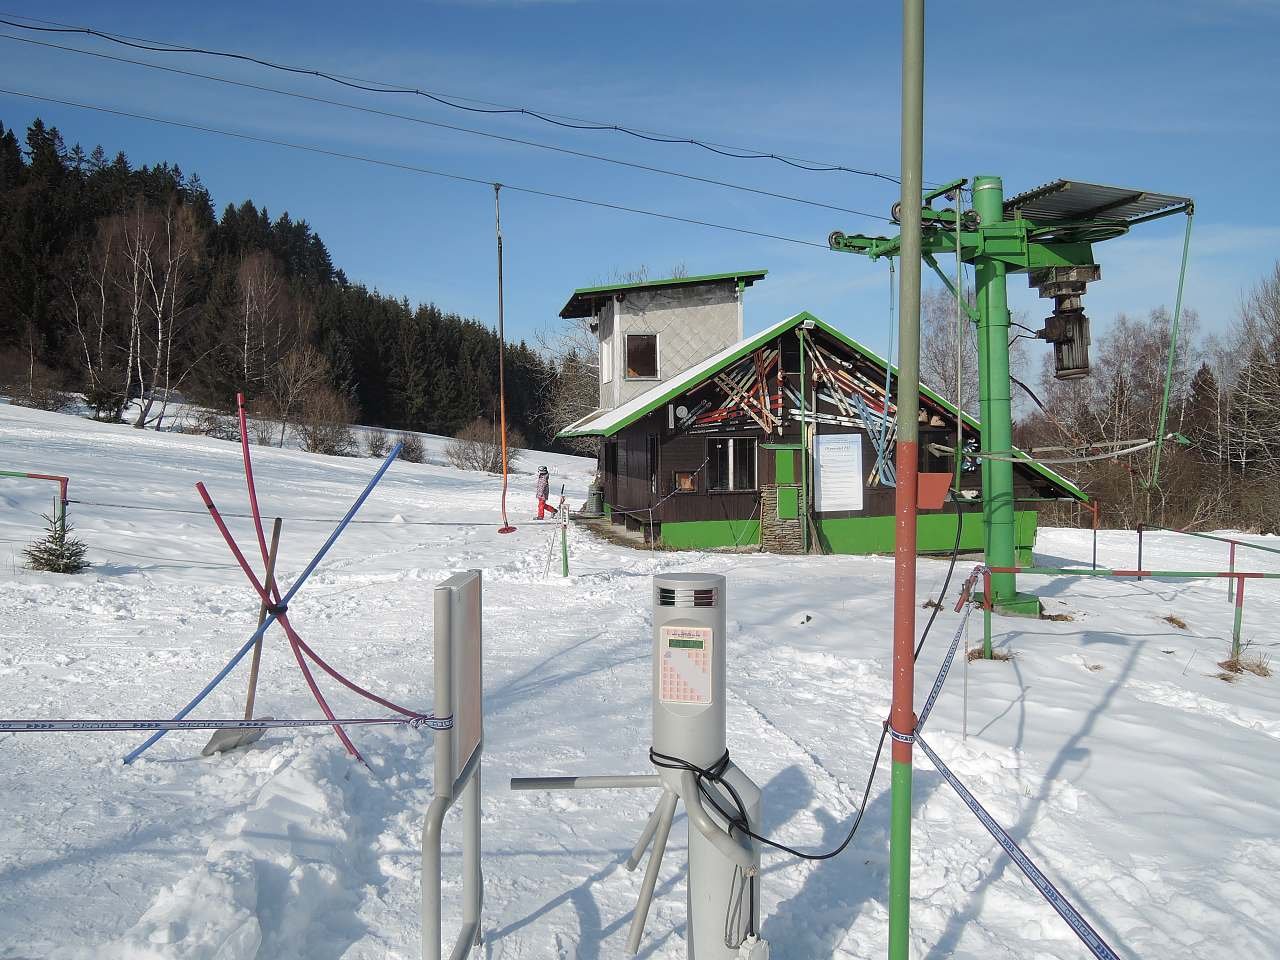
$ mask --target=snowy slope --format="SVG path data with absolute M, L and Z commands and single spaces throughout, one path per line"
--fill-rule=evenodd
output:
M 573 577 L 544 576 L 553 525 L 531 522 L 532 476 L 512 481 L 513 535 L 496 534 L 498 480 L 437 465 L 395 464 L 354 526 L 290 607 L 301 634 L 337 667 L 393 699 L 429 707 L 431 587 L 453 570 L 480 567 L 486 575 L 485 957 L 621 957 L 640 878 L 621 866 L 655 798 L 641 793 L 511 794 L 511 775 L 645 772 L 649 669 L 649 577 L 657 571 L 705 569 L 730 576 L 730 745 L 737 763 L 764 786 L 766 829 L 783 841 L 813 848 L 834 844 L 849 824 L 887 705 L 891 570 L 888 558 L 805 558 L 632 551 L 571 530 Z M 1271 906 L 1280 872 L 1280 677 L 1217 680 L 1232 621 L 1223 583 L 1027 581 L 1066 622 L 998 620 L 997 643 L 1018 657 L 969 667 L 966 740 L 962 672 L 958 667 L 931 720 L 932 744 L 1124 957 L 1280 956 Z M 397 727 L 353 731 L 373 770 L 353 766 L 330 731 L 271 732 L 252 750 L 202 760 L 203 733 L 170 734 L 131 768 L 118 761 L 141 737 L 92 734 L 0 736 L 0 958 L 417 958 L 419 834 L 430 791 L 429 736 Z M 70 474 L 73 499 L 162 509 L 72 505 L 71 514 L 95 567 L 72 578 L 23 571 L 20 552 L 49 508 L 51 485 L 0 478 L 0 713 L 8 717 L 145 717 L 172 714 L 252 632 L 257 606 L 192 490 L 200 478 L 225 512 L 246 511 L 236 445 L 0 406 L 4 468 Z M 1083 950 L 921 756 L 916 777 L 913 930 L 919 957 L 1078 958 Z M 888 779 L 881 773 L 860 838 L 843 857 L 814 865 L 766 854 L 764 932 L 779 959 L 880 957 L 885 953 Z M 340 516 L 376 464 L 254 448 L 264 511 L 286 515 L 280 577 L 289 583 L 330 531 L 321 519 Z M 675 830 L 640 956 L 682 958 L 684 817 Z M 318 716 L 278 631 L 269 634 L 258 711 L 279 716 Z M 1165 536 L 1149 539 L 1147 566 L 1223 567 L 1226 546 Z M 1244 633 L 1264 652 L 1276 650 L 1280 586 L 1250 583 Z M 1049 529 L 1038 546 L 1047 562 L 1088 558 L 1087 533 Z M 242 707 L 244 672 L 238 671 L 208 700 L 202 716 L 234 716 Z M 580 502 L 592 463 L 546 455 L 554 477 Z M 947 604 L 920 664 L 923 693 L 957 620 Z M 1102 562 L 1133 565 L 1132 534 L 1104 533 Z M 922 592 L 940 585 L 945 563 L 922 561 Z M 337 711 L 368 715 L 362 704 L 326 684 Z M 458 866 L 457 823 L 446 826 L 446 868 Z M 1255 569 L 1280 569 L 1262 553 L 1246 561 Z M 251 526 L 238 518 L 231 528 L 248 546 Z M 447 872 L 446 898 L 460 892 Z

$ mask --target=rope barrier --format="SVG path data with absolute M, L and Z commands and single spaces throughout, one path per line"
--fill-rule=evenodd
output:
M 199 730 L 300 728 L 333 725 L 330 719 L 263 719 L 202 719 L 192 720 L 178 719 L 164 720 L 148 719 L 106 720 L 82 719 L 33 720 L 0 720 L 0 733 L 94 732 Z M 413 717 L 343 718 L 336 722 L 346 725 L 405 725 L 413 729 L 423 727 L 433 730 L 447 730 L 453 727 L 453 717 L 438 718 L 427 714 Z

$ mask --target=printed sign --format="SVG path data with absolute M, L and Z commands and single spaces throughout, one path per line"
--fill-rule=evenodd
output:
M 708 627 L 664 626 L 660 630 L 661 652 L 659 699 L 663 702 L 697 704 L 710 704 L 712 700 L 712 629 Z
M 858 511 L 863 510 L 862 434 L 828 435 L 820 434 L 815 437 L 815 508 L 817 512 Z

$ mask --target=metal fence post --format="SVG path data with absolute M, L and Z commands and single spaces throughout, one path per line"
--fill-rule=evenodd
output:
M 463 924 L 449 959 L 464 960 L 481 940 L 480 913 L 484 896 L 480 857 L 481 823 L 481 759 L 483 752 L 482 707 L 470 701 L 480 696 L 481 590 L 479 571 L 453 576 L 435 588 L 434 605 L 435 653 L 435 715 L 453 718 L 453 728 L 435 733 L 434 794 L 422 830 L 421 931 L 423 960 L 441 960 L 441 842 L 444 817 L 457 799 L 463 804 Z M 459 772 L 459 747 L 471 750 Z M 473 609 L 463 609 L 463 603 L 473 603 Z M 474 648 L 463 645 L 473 640 Z M 459 690 L 461 680 L 468 684 Z
M 1234 601 L 1235 605 L 1231 655 L 1231 660 L 1238 660 L 1241 654 L 1241 638 L 1245 580 L 1245 576 L 1238 576 L 1233 579 L 1238 580 Z

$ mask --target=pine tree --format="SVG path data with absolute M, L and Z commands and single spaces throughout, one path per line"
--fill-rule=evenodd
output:
M 48 531 L 45 536 L 35 541 L 23 551 L 28 566 L 34 570 L 57 573 L 76 573 L 90 565 L 86 559 L 87 547 L 84 542 L 70 535 L 72 527 L 64 517 L 57 519 L 44 515 Z

